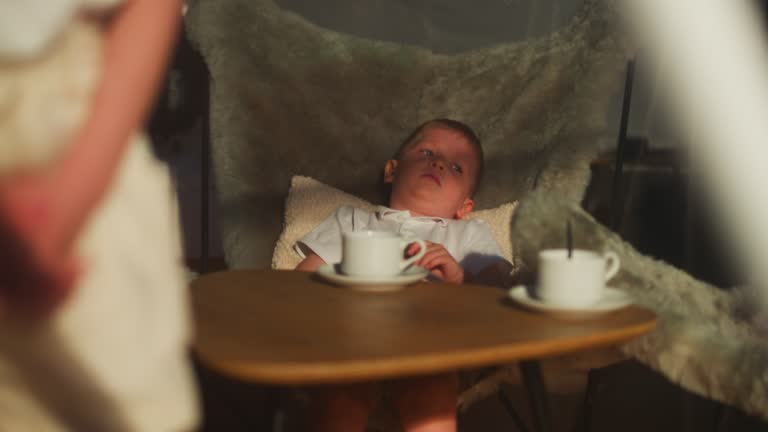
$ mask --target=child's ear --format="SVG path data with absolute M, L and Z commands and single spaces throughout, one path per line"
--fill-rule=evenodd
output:
M 465 199 L 457 211 L 454 217 L 456 219 L 462 219 L 472 211 L 474 206 L 474 201 L 470 198 L 465 198 Z
M 384 168 L 384 183 L 391 183 L 394 181 L 394 177 L 398 163 L 398 161 L 394 159 L 387 161 Z

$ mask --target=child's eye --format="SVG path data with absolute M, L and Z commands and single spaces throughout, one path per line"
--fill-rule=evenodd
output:
M 457 164 L 453 163 L 451 166 L 451 167 L 455 172 L 459 173 L 463 173 L 463 170 L 461 166 Z
M 428 157 L 434 156 L 433 155 L 434 153 L 429 149 L 422 149 L 421 152 L 423 154 Z

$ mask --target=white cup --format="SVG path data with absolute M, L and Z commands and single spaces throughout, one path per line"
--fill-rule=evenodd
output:
M 538 252 L 538 275 L 534 294 L 537 298 L 545 303 L 565 307 L 585 307 L 595 304 L 602 298 L 605 288 L 605 282 L 611 278 L 618 272 L 620 265 L 619 257 L 613 252 L 606 252 L 602 254 L 587 250 L 573 250 L 572 258 L 568 258 L 568 249 L 549 249 Z
M 393 232 L 365 230 L 367 231 L 348 232 L 342 233 L 342 255 L 341 270 L 344 274 L 352 276 L 379 277 L 389 277 L 398 275 L 409 266 L 421 258 L 426 253 L 426 243 L 422 240 L 405 238 Z M 416 254 L 406 259 L 404 258 L 406 247 L 413 243 L 419 244 L 420 248 Z

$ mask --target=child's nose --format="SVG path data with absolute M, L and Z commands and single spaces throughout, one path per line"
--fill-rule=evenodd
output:
M 441 158 L 437 157 L 432 160 L 432 166 L 433 166 L 441 170 L 443 170 L 445 167 L 445 163 Z

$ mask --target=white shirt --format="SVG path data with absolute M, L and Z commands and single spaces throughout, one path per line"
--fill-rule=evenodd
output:
M 29 58 L 39 54 L 45 47 L 80 11 L 99 12 L 106 11 L 119 5 L 124 0 L 0 0 L 0 57 L 8 57 Z
M 342 257 L 341 242 L 341 234 L 345 232 L 367 230 L 373 230 L 395 232 L 407 237 L 417 238 L 441 244 L 465 270 L 475 274 L 492 264 L 504 259 L 500 248 L 486 222 L 480 219 L 464 220 L 447 219 L 436 217 L 414 217 L 407 211 L 396 210 L 381 206 L 374 212 L 348 206 L 342 206 L 296 244 L 295 250 L 304 258 L 308 252 L 314 252 L 327 263 L 332 264 L 340 262 Z

